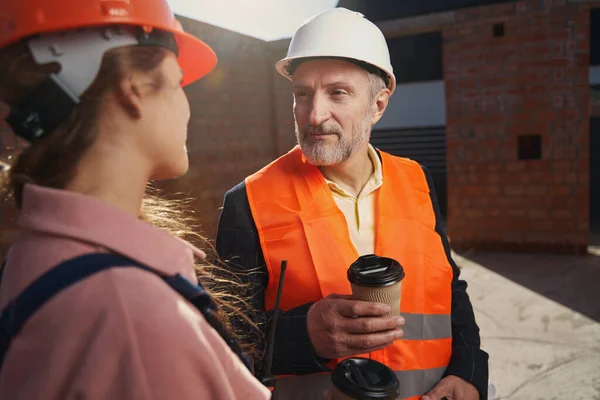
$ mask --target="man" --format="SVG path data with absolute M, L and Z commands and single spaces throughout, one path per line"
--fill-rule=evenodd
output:
M 438 205 L 430 176 L 426 170 L 413 161 L 392 156 L 369 146 L 371 128 L 382 116 L 396 85 L 386 42 L 380 30 L 360 14 L 340 8 L 317 14 L 294 34 L 286 58 L 277 63 L 277 70 L 292 81 L 297 140 L 300 145 L 226 193 L 217 236 L 217 251 L 233 271 L 242 273 L 251 288 L 260 327 L 273 314 L 282 259 L 288 262 L 275 338 L 273 372 L 282 376 L 277 381 L 275 394 L 284 399 L 318 399 L 330 381 L 329 374 L 318 374 L 332 369 L 342 358 L 361 354 L 383 362 L 394 370 L 400 380 L 401 398 L 474 400 L 487 398 L 488 355 L 480 349 L 479 331 L 466 290 L 466 283 L 458 280 L 459 270 L 451 258 L 448 241 L 440 226 Z M 389 311 L 383 304 L 353 301 L 346 275 L 349 266 L 358 256 L 372 253 L 398 260 L 406 272 L 402 287 L 401 317 L 383 316 Z

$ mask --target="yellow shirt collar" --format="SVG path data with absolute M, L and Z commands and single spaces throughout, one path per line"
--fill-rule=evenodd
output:
M 361 192 L 358 197 L 362 197 L 367 195 L 379 188 L 382 185 L 383 181 L 382 164 L 378 154 L 374 147 L 370 143 L 368 146 L 368 151 L 369 157 L 373 165 L 374 169 L 373 173 L 363 188 Z M 332 191 L 344 196 L 355 197 L 341 187 L 336 183 L 332 181 L 325 179 L 329 187 Z

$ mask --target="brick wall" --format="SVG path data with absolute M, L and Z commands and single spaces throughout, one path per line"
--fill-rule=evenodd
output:
M 274 121 L 275 125 L 278 153 L 284 154 L 297 144 L 294 133 L 293 102 L 293 98 L 291 84 L 289 80 L 281 76 L 275 69 L 276 62 L 282 59 L 286 56 L 290 41 L 290 38 L 267 43 L 268 50 L 267 57 L 267 68 L 272 75 L 272 87 L 274 94 L 273 101 L 275 119 Z
M 588 232 L 588 179 L 589 89 L 588 85 L 589 51 L 589 22 L 586 4 L 568 5 L 565 0 L 517 2 L 457 11 L 459 23 L 444 30 L 444 62 L 447 102 L 448 197 L 449 233 L 455 249 L 540 250 L 576 253 L 585 251 Z M 290 83 L 275 72 L 274 63 L 285 55 L 289 39 L 270 43 L 181 17 L 186 30 L 202 38 L 214 48 L 219 57 L 218 67 L 204 79 L 186 88 L 192 110 L 189 132 L 190 171 L 184 178 L 159 184 L 171 192 L 181 192 L 195 199 L 193 206 L 207 236 L 213 237 L 224 192 L 295 145 Z M 519 134 L 541 134 L 543 139 L 543 156 L 541 160 L 518 161 L 516 147 Z M 14 234 L 14 207 L 2 201 L 0 205 L 0 255 Z M 0 159 L 18 144 L 8 131 L 0 120 Z M 505 37 L 493 38 L 491 24 L 505 22 Z
M 183 192 L 195 199 L 194 207 L 202 223 L 204 234 L 213 237 L 224 193 L 249 174 L 259 169 L 280 154 L 275 144 L 271 100 L 271 74 L 266 61 L 267 44 L 263 41 L 186 18 L 180 18 L 186 31 L 206 41 L 215 51 L 219 59 L 217 67 L 206 77 L 186 88 L 192 112 L 192 118 L 189 125 L 188 144 L 190 155 L 190 170 L 186 176 L 162 185 L 172 191 Z
M 458 23 L 444 30 L 444 63 L 447 103 L 448 196 L 449 232 L 453 247 L 460 250 L 474 248 L 491 250 L 544 251 L 577 254 L 586 252 L 588 237 L 589 156 L 588 152 L 590 107 L 589 96 L 589 6 L 585 4 L 566 4 L 565 0 L 535 1 L 531 0 L 456 11 Z M 517 155 L 517 136 L 522 134 L 539 134 L 542 138 L 542 159 L 519 161 Z M 505 37 L 492 37 L 492 23 L 505 23 Z

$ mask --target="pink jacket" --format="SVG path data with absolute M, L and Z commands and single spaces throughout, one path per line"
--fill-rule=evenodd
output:
M 147 399 L 183 400 L 216 399 L 269 399 L 271 393 L 256 380 L 196 309 L 188 303 L 154 274 L 134 268 L 118 268 L 99 273 L 67 289 L 51 300 L 32 317 L 10 346 L 0 376 L 0 399 L 47 400 L 80 399 L 92 400 Z M 85 253 L 110 251 L 129 257 L 167 274 L 180 273 L 193 282 L 197 282 L 193 269 L 194 259 L 206 255 L 195 247 L 94 198 L 76 193 L 26 185 L 19 223 L 22 230 L 10 250 L 0 293 L 0 309 L 4 307 L 40 275 L 63 261 Z

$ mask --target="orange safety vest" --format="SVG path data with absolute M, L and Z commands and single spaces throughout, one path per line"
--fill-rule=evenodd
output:
M 401 314 L 406 320 L 404 337 L 387 348 L 364 355 L 387 365 L 397 372 L 401 384 L 401 399 L 418 399 L 440 380 L 450 360 L 452 348 L 451 324 L 450 326 L 452 268 L 448 261 L 440 236 L 435 230 L 435 216 L 425 175 L 420 165 L 413 161 L 381 152 L 384 184 L 376 192 L 376 223 L 375 255 L 397 259 L 405 270 L 401 296 Z M 265 296 L 266 310 L 274 308 L 282 260 L 289 260 L 280 304 L 283 311 L 311 302 L 319 301 L 331 293 L 350 294 L 351 288 L 346 276 L 347 269 L 359 256 L 351 241 L 347 224 L 318 168 L 308 163 L 298 146 L 245 180 L 247 195 L 269 274 L 269 280 Z M 279 398 L 321 398 L 323 387 L 329 385 L 329 374 L 314 375 L 282 378 L 277 384 L 275 392 L 288 388 Z M 342 360 L 333 360 L 330 366 L 334 366 Z

